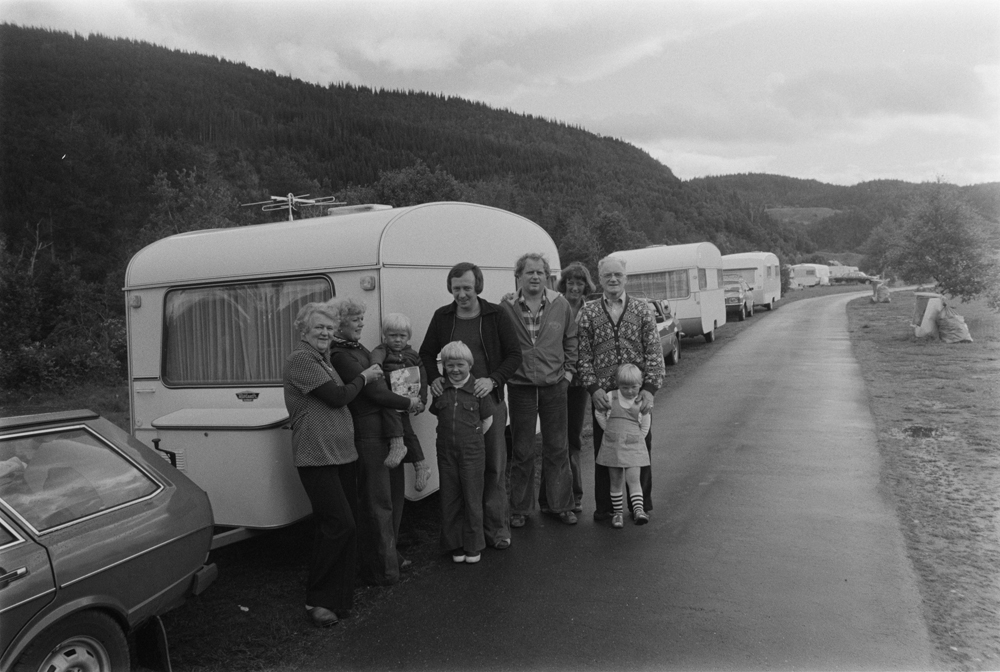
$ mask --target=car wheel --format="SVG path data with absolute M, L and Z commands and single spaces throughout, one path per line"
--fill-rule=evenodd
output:
M 15 672 L 130 672 L 130 659 L 128 645 L 124 634 L 118 625 L 110 616 L 94 611 L 85 611 L 70 616 L 45 630 L 29 645 L 13 668 Z
M 704 339 L 706 343 L 710 343 L 714 341 L 715 340 L 715 336 L 714 331 L 710 331 L 704 334 Z
M 673 342 L 671 350 L 666 354 L 665 360 L 668 365 L 675 365 L 679 363 L 680 353 L 680 341 L 676 337 Z

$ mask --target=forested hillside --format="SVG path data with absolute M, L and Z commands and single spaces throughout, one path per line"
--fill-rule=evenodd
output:
M 122 279 L 127 262 L 139 248 L 161 237 L 186 230 L 247 225 L 283 218 L 239 205 L 291 193 L 401 206 L 428 200 L 467 200 L 511 210 L 540 223 L 558 243 L 563 263 L 579 259 L 592 265 L 601 254 L 623 247 L 710 240 L 725 253 L 765 249 L 790 262 L 817 249 L 806 228 L 772 220 L 765 208 L 776 203 L 831 206 L 845 188 L 773 176 L 734 176 L 682 182 L 666 167 L 632 145 L 561 123 L 447 96 L 342 85 L 318 86 L 209 56 L 181 52 L 130 40 L 72 34 L 1 24 L 0 29 L 0 385 L 55 385 L 77 376 L 112 377 L 122 374 Z M 995 203 L 995 191 L 981 196 L 985 203 Z
M 875 180 L 851 186 L 830 185 L 816 181 L 764 174 L 739 174 L 695 179 L 685 184 L 704 186 L 713 185 L 733 192 L 743 199 L 763 203 L 767 209 L 813 209 L 826 208 L 836 212 L 808 224 L 805 229 L 811 240 L 822 250 L 859 251 L 874 229 L 885 220 L 902 218 L 918 202 L 936 188 L 942 188 L 976 211 L 989 223 L 1000 223 L 1000 182 L 961 187 L 953 185 L 930 183 L 917 184 L 894 180 Z M 1000 236 L 1000 225 L 996 225 L 992 233 L 994 237 Z

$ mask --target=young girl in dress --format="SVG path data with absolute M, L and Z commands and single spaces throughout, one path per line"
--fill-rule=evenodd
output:
M 613 507 L 612 528 L 623 528 L 623 506 L 624 502 L 623 481 L 628 485 L 633 517 L 636 525 L 645 525 L 649 520 L 643 506 L 643 495 L 640 483 L 640 467 L 650 465 L 649 456 L 645 444 L 645 436 L 649 432 L 651 417 L 649 413 L 640 413 L 637 399 L 643 380 L 642 371 L 633 364 L 623 364 L 617 372 L 617 389 L 609 393 L 610 407 L 607 411 L 596 413 L 596 419 L 605 433 L 595 462 L 609 468 L 610 482 L 610 494 Z

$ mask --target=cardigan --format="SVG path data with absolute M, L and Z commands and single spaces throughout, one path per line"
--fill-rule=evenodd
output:
M 665 376 L 665 366 L 661 344 L 652 310 L 646 301 L 624 294 L 625 306 L 617 324 L 613 322 L 604 304 L 603 297 L 587 302 L 581 310 L 579 330 L 579 371 L 583 384 L 592 395 L 598 389 L 609 391 L 618 388 L 616 375 L 618 367 L 627 363 L 635 364 L 643 373 L 643 389 L 655 394 Z

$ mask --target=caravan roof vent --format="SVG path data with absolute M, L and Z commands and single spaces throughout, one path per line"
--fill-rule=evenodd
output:
M 363 204 L 359 205 L 354 205 L 329 208 L 327 212 L 328 215 L 339 215 L 384 210 L 392 209 L 393 206 L 381 204 Z

